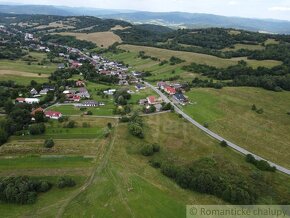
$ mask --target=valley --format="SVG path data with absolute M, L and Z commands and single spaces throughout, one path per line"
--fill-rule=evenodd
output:
M 46 181 L 52 186 L 45 192 L 37 193 L 37 200 L 31 204 L 17 204 L 4 198 L 0 198 L 0 213 L 5 217 L 96 217 L 161 217 L 184 217 L 185 205 L 217 205 L 236 204 L 287 205 L 290 201 L 289 168 L 289 145 L 290 103 L 286 100 L 290 98 L 289 65 L 287 57 L 289 53 L 289 36 L 264 34 L 240 30 L 218 29 L 195 30 L 194 34 L 186 30 L 172 30 L 154 25 L 133 25 L 123 21 L 98 19 L 91 17 L 65 17 L 37 15 L 30 17 L 20 15 L 14 19 L 36 25 L 21 25 L 5 20 L 5 26 L 0 29 L 1 48 L 0 53 L 0 182 L 4 183 L 8 178 L 24 176 L 35 180 Z M 231 141 L 254 155 L 245 156 L 228 146 Z M 206 134 L 207 129 L 227 140 L 219 141 Z M 72 180 L 74 185 L 61 187 L 60 179 Z M 198 122 L 203 128 L 192 125 L 184 115 L 188 116 Z M 221 33 L 229 40 L 215 41 Z M 60 25 L 60 20 L 71 27 L 69 32 L 63 29 L 68 26 Z M 271 162 L 286 168 L 287 172 L 275 167 Z M 205 36 L 204 42 L 199 38 Z

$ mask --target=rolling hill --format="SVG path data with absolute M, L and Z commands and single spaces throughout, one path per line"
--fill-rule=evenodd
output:
M 272 33 L 286 34 L 290 34 L 290 22 L 288 21 L 265 19 L 255 19 L 236 17 L 230 17 L 208 14 L 177 12 L 150 12 L 126 10 L 101 9 L 93 8 L 85 8 L 63 7 L 57 6 L 35 5 L 14 5 L 4 4 L 0 6 L 0 12 L 4 13 L 19 14 L 41 14 L 48 15 L 71 16 L 93 16 L 105 18 L 110 18 L 124 20 L 139 24 L 155 24 L 167 26 L 175 28 L 202 28 L 213 27 L 232 28 Z

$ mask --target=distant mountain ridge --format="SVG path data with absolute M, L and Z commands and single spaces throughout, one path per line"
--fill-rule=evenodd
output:
M 217 15 L 196 13 L 174 12 L 148 12 L 128 10 L 118 10 L 86 8 L 78 8 L 59 6 L 35 5 L 0 5 L 0 12 L 6 13 L 25 14 L 39 14 L 48 15 L 71 16 L 83 16 L 81 15 L 94 16 L 104 18 L 120 19 L 134 23 L 145 24 L 154 24 L 168 26 L 174 28 L 204 28 L 211 27 L 232 28 L 272 33 L 286 34 L 290 34 L 290 21 L 286 21 L 270 19 L 255 19 L 251 18 L 229 17 Z

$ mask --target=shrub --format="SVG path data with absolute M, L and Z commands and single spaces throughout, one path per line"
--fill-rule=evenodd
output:
M 252 105 L 252 110 L 255 111 L 257 110 L 257 108 L 255 104 Z
M 265 111 L 261 108 L 256 111 L 258 114 L 263 114 L 264 112 Z
M 152 167 L 156 168 L 160 168 L 162 163 L 160 159 L 158 158 L 152 158 L 149 162 Z
M 145 145 L 143 146 L 142 146 L 141 150 L 141 154 L 145 156 L 152 156 L 154 153 L 153 146 L 151 145 Z
M 47 148 L 52 148 L 55 144 L 53 140 L 54 139 L 46 139 L 44 143 L 44 147 Z
M 121 120 L 119 121 L 125 123 L 130 121 L 130 118 L 126 116 L 122 116 L 119 120 Z
M 44 133 L 45 131 L 45 125 L 42 123 L 38 123 L 40 124 L 31 124 L 29 127 L 29 133 L 32 135 L 39 135 Z
M 75 182 L 72 178 L 66 177 L 62 177 L 58 179 L 58 183 L 57 184 L 58 188 L 73 187 L 77 184 Z
M 92 111 L 87 111 L 87 115 L 93 115 Z
M 170 178 L 171 178 L 175 179 L 178 171 L 177 167 L 172 164 L 168 163 L 162 163 L 161 168 L 161 172 L 166 176 Z
M 69 121 L 67 125 L 66 124 L 66 128 L 75 128 L 76 124 L 76 122 L 74 121 Z
M 155 152 L 159 152 L 160 150 L 160 145 L 159 145 L 155 143 L 151 146 L 153 146 L 153 151 Z
M 209 124 L 206 122 L 205 124 L 204 122 L 204 127 L 207 128 L 209 128 Z
M 276 171 L 276 167 L 270 165 L 267 161 L 263 160 L 256 160 L 254 156 L 250 154 L 249 154 L 247 155 L 246 156 L 246 160 L 247 162 L 252 164 L 256 166 L 259 170 L 266 171 L 274 172 Z
M 223 140 L 223 141 L 220 142 L 220 145 L 223 147 L 227 147 L 228 146 L 227 142 Z
M 7 142 L 8 138 L 8 133 L 7 135 L 6 131 L 3 130 L 5 129 L 0 128 L 0 145 L 5 144 L 3 143 Z
M 0 180 L 0 198 L 2 202 L 20 204 L 31 204 L 36 202 L 37 194 L 40 192 L 44 192 L 48 191 L 51 187 L 52 186 L 49 182 L 45 181 L 39 181 L 30 179 L 32 178 L 26 177 L 4 177 L 6 178 Z

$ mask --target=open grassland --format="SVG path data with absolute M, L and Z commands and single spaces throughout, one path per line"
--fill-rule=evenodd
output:
M 258 44 L 259 45 L 245 44 L 236 44 L 235 43 L 234 48 L 225 48 L 221 50 L 224 51 L 236 51 L 241 49 L 254 50 L 262 50 L 266 48 L 264 47 L 263 46 Z
M 191 115 L 195 119 L 202 124 L 209 123 L 209 128 L 218 133 L 227 139 L 234 142 L 243 147 L 271 161 L 282 165 L 288 168 L 290 167 L 289 157 L 290 153 L 289 149 L 290 145 L 290 116 L 286 114 L 290 111 L 290 102 L 286 100 L 290 98 L 290 92 L 274 92 L 256 88 L 250 88 L 241 87 L 237 88 L 223 88 L 222 90 L 206 89 L 192 89 L 187 95 L 192 103 L 184 107 L 184 111 Z M 254 103 L 258 108 L 263 108 L 264 114 L 259 114 L 250 109 Z
M 189 52 L 178 51 L 174 51 L 170 50 L 144 46 L 126 45 L 122 45 L 119 47 L 125 50 L 136 52 L 143 51 L 148 55 L 156 57 L 161 59 L 162 60 L 166 60 L 170 59 L 171 56 L 175 56 L 186 61 L 182 65 L 187 65 L 193 62 L 200 64 L 206 64 L 212 66 L 218 67 L 222 67 L 222 68 L 237 64 L 239 60 L 237 59 L 224 59 L 209 55 Z M 278 65 L 282 63 L 278 61 L 268 60 L 258 61 L 252 60 L 250 61 L 246 60 L 251 67 L 252 65 L 255 69 L 258 66 L 273 67 Z
M 279 41 L 278 41 L 274 39 L 268 39 L 265 41 L 265 45 L 275 44 L 279 44 Z
M 0 60 L 0 80 L 3 81 L 11 80 L 16 82 L 17 83 L 22 85 L 26 85 L 30 83 L 31 80 L 34 80 L 40 83 L 47 82 L 49 74 L 50 74 L 56 70 L 56 64 L 51 63 L 47 63 L 43 65 L 39 65 L 39 64 L 42 60 L 47 58 L 47 55 L 45 53 L 35 52 L 30 52 L 29 57 L 31 61 L 24 61 L 23 59 L 13 60 Z M 23 58 L 28 58 L 28 55 L 25 57 Z
M 56 70 L 56 65 L 47 65 L 49 66 L 38 65 L 37 63 L 33 63 L 30 65 L 27 64 L 27 62 L 19 60 L 14 61 L 10 60 L 0 60 L 0 70 L 9 70 L 13 71 L 26 72 L 36 74 L 49 74 Z
M 56 217 L 57 213 L 61 217 L 92 217 L 96 216 L 105 217 L 185 217 L 185 204 L 226 204 L 222 201 L 214 197 L 182 189 L 174 182 L 161 174 L 159 170 L 151 167 L 148 163 L 148 158 L 141 156 L 139 152 L 142 145 L 155 142 L 161 145 L 161 151 L 158 156 L 172 156 L 176 162 L 189 163 L 202 157 L 215 157 L 229 170 L 235 167 L 239 169 L 239 173 L 250 175 L 255 168 L 244 161 L 244 157 L 228 148 L 223 148 L 215 141 L 190 124 L 173 113 L 159 115 L 145 118 L 145 139 L 141 140 L 132 136 L 128 131 L 127 123 L 120 123 L 113 131 L 110 136 L 97 150 L 93 149 L 91 155 L 95 158 L 76 156 L 61 156 L 51 155 L 18 157 L 14 160 L 1 157 L 0 161 L 1 167 L 6 175 L 14 171 L 34 175 L 38 173 L 51 181 L 56 181 L 58 175 L 71 175 L 77 182 L 77 186 L 73 188 L 67 188 L 60 190 L 55 187 L 45 194 L 41 194 L 35 204 L 22 206 L 18 205 L 0 204 L 1 215 L 8 217 Z M 264 173 L 268 181 L 274 182 L 282 193 L 289 196 L 289 178 L 279 173 Z M 264 198 L 259 199 L 259 203 L 276 203 L 274 199 Z M 92 147 L 87 145 L 85 140 L 83 149 L 87 148 L 87 152 L 91 151 Z M 98 118 L 91 122 L 98 123 Z M 50 172 L 53 177 L 46 177 Z M 58 146 L 60 141 L 56 140 Z M 74 145 L 71 145 L 74 150 Z
M 108 122 L 114 123 L 116 121 L 113 119 L 109 119 L 105 118 L 101 119 L 97 119 L 89 116 L 86 117 L 76 116 L 75 117 L 71 116 L 68 121 L 61 123 L 52 120 L 46 124 L 46 131 L 44 135 L 40 135 L 32 136 L 33 135 L 16 136 L 10 137 L 13 139 L 20 140 L 43 139 L 51 138 L 56 139 L 74 139 L 72 138 L 79 139 L 99 139 L 103 137 L 104 130 L 107 126 Z M 69 121 L 75 121 L 75 128 L 65 128 Z
M 117 35 L 112 32 L 108 31 L 109 32 L 104 32 L 86 33 L 82 33 L 66 32 L 58 33 L 58 34 L 66 36 L 74 36 L 78 39 L 81 40 L 85 40 L 90 41 L 96 44 L 100 47 L 108 47 L 113 44 L 117 42 L 122 42 L 121 38 Z

